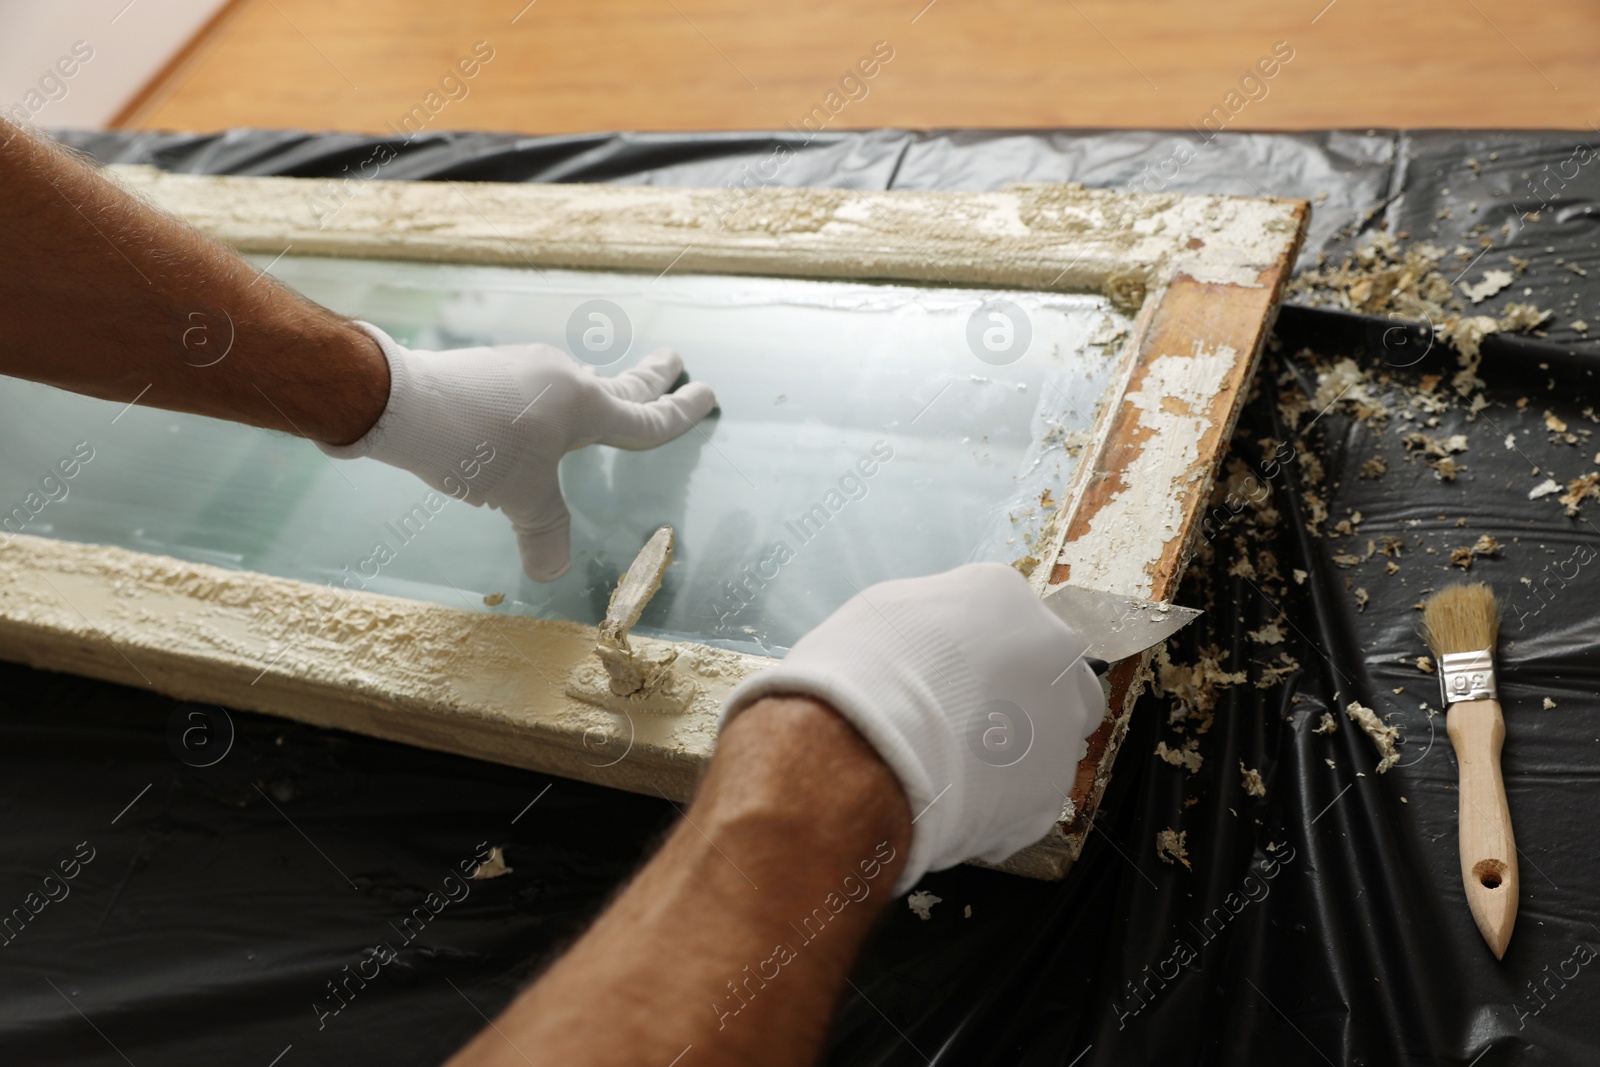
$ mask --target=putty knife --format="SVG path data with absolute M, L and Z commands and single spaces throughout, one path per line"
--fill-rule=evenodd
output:
M 1043 597 L 1043 603 L 1090 643 L 1084 658 L 1113 663 L 1137 654 L 1163 641 L 1204 613 L 1200 610 L 1087 588 L 1064 583 L 1049 587 Z

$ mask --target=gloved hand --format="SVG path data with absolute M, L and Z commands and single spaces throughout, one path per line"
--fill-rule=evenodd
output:
M 726 699 L 721 725 L 765 695 L 804 694 L 828 703 L 854 725 L 896 774 L 907 795 L 914 821 L 911 852 L 895 893 L 907 892 L 926 871 L 943 869 L 972 858 L 996 863 L 1041 838 L 1060 816 L 1089 736 L 1105 717 L 1105 692 L 1083 656 L 1087 643 L 1043 605 L 1022 576 L 1011 567 L 990 563 L 966 565 L 940 575 L 871 585 L 800 640 L 779 665 L 748 678 Z
M 681 358 L 671 349 L 654 350 L 634 370 L 606 379 L 558 348 L 539 343 L 433 352 L 408 350 L 372 324 L 357 323 L 380 344 L 390 368 L 390 393 L 384 413 L 362 438 L 347 446 L 318 445 L 334 458 L 370 457 L 410 471 L 437 490 L 475 505 L 487 504 L 506 513 L 517 536 L 524 572 L 538 582 L 554 581 L 570 567 L 570 515 L 559 488 L 558 463 L 565 453 L 596 443 L 632 450 L 649 449 L 678 437 L 713 409 L 717 401 L 709 385 L 694 382 L 663 396 L 683 371 Z

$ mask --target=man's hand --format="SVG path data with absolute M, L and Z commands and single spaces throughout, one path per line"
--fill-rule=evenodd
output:
M 980 564 L 933 577 L 872 586 L 801 641 L 779 666 L 744 683 L 725 708 L 722 736 L 692 811 L 652 862 L 565 958 L 460 1055 L 459 1064 L 675 1062 L 805 1064 L 814 1057 L 856 951 L 888 899 L 887 882 L 906 890 L 926 872 L 973 858 L 999 860 L 1041 836 L 1060 813 L 1086 736 L 1103 717 L 1103 693 L 1081 658 L 1084 646 L 1007 567 Z M 262 276 L 238 256 L 108 183 L 86 165 L 0 121 L 0 281 L 9 297 L 0 303 L 0 372 L 104 398 L 224 418 L 311 437 L 334 455 L 368 455 L 412 470 L 444 493 L 502 509 L 514 523 L 529 576 L 550 581 L 568 567 L 568 522 L 556 469 L 563 453 L 593 443 L 645 449 L 681 435 L 716 404 L 704 384 L 666 393 L 682 370 L 674 353 L 654 353 L 630 373 L 604 380 L 557 349 L 536 345 L 411 353 L 374 328 L 354 325 Z M 227 358 L 193 366 L 184 358 L 186 330 L 209 314 L 225 315 L 236 336 Z
M 1086 644 L 1041 603 L 1022 577 L 1009 567 L 986 564 L 868 588 L 800 641 L 780 665 L 747 681 L 728 699 L 718 746 L 693 807 L 657 855 L 565 957 L 450 1062 L 450 1067 L 512 1067 L 529 1062 L 598 1065 L 647 1063 L 804 1065 L 814 1062 L 858 948 L 894 892 L 907 891 L 925 872 L 975 857 L 997 861 L 1041 837 L 1062 809 L 1085 738 L 1104 716 L 1104 692 L 1081 656 Z
M 636 368 L 612 378 L 602 378 L 563 351 L 540 343 L 435 352 L 405 349 L 374 326 L 357 323 L 377 341 L 389 363 L 389 397 L 382 415 L 365 435 L 349 446 L 319 445 L 335 458 L 371 457 L 415 473 L 434 488 L 477 505 L 487 504 L 506 513 L 517 535 L 524 571 L 536 581 L 554 581 L 570 566 L 570 515 L 561 494 L 557 469 L 563 454 L 596 443 L 633 450 L 655 447 L 681 435 L 713 409 L 717 401 L 709 386 L 694 382 L 667 393 L 683 371 L 681 358 L 669 348 L 652 351 Z
M 747 680 L 731 695 L 724 710 L 724 725 L 761 697 L 782 694 L 805 695 L 824 701 L 855 726 L 899 778 L 915 818 L 913 844 L 896 892 L 908 891 L 926 871 L 943 869 L 972 858 L 998 862 L 1042 837 L 1059 816 L 1071 790 L 1084 741 L 1104 718 L 1106 697 L 1083 656 L 1087 644 L 1042 604 L 1019 572 L 1000 564 L 973 564 L 930 577 L 881 583 L 866 589 L 799 641 L 780 665 Z
M 569 566 L 569 519 L 556 469 L 563 453 L 596 442 L 632 449 L 652 448 L 685 432 L 716 405 L 711 389 L 698 383 L 664 396 L 683 370 L 675 354 L 656 351 L 630 372 L 605 380 L 557 349 L 533 344 L 437 353 L 407 350 L 373 327 L 352 323 L 279 284 L 231 251 L 107 181 L 93 168 L 34 134 L 0 121 L 0 306 L 0 372 L 124 404 L 131 402 L 226 419 L 309 437 L 337 456 L 369 455 L 413 471 L 444 493 L 504 510 L 517 533 L 524 570 L 535 580 L 552 581 Z M 213 336 L 230 339 L 217 355 L 209 345 Z

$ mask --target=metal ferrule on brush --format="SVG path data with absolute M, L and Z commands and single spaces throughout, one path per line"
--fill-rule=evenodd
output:
M 1474 700 L 1497 700 L 1497 694 L 1493 654 L 1490 649 L 1459 653 L 1448 653 L 1440 656 L 1438 665 L 1442 700 L 1447 707 L 1453 703 Z

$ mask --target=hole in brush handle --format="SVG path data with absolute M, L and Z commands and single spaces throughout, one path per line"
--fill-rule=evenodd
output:
M 1476 863 L 1472 869 L 1473 874 L 1484 888 L 1491 889 L 1498 889 L 1503 885 L 1505 875 L 1508 869 L 1506 863 L 1497 859 L 1485 859 Z

